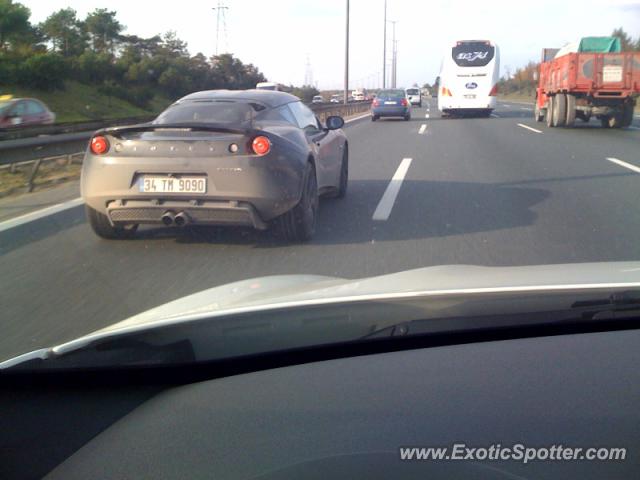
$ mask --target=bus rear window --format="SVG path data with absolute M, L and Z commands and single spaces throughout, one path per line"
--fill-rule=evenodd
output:
M 453 47 L 452 52 L 453 59 L 458 66 L 463 67 L 478 67 L 485 66 L 494 58 L 495 52 L 495 47 L 483 42 L 465 42 Z

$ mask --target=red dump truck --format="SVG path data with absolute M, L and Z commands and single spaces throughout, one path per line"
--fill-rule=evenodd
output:
M 593 117 L 598 118 L 604 128 L 619 128 L 631 125 L 637 96 L 640 94 L 640 53 L 620 52 L 619 39 L 607 37 L 588 37 L 575 43 L 573 48 L 555 49 L 544 49 L 539 70 L 534 115 L 537 122 L 545 121 L 549 127 L 572 127 L 577 118 L 587 122 Z

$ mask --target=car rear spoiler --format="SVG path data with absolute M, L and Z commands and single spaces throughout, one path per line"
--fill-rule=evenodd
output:
M 148 123 L 128 126 L 112 127 L 106 128 L 98 131 L 97 134 L 106 134 L 118 137 L 121 134 L 125 133 L 144 132 L 166 130 L 176 130 L 205 131 L 225 133 L 230 133 L 247 135 L 258 134 L 264 134 L 259 129 L 236 127 L 223 124 L 201 123 L 187 122 L 185 123 L 159 124 Z

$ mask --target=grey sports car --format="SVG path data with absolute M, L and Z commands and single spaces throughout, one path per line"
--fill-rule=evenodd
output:
M 283 92 L 255 90 L 239 91 L 215 90 L 195 93 L 179 99 L 149 124 L 104 129 L 95 133 L 90 142 L 83 164 L 81 190 L 90 224 L 97 235 L 108 239 L 132 237 L 140 224 L 155 224 L 168 226 L 205 225 L 242 225 L 262 229 L 277 226 L 288 241 L 303 241 L 311 238 L 315 230 L 320 195 L 344 196 L 347 188 L 348 172 L 348 143 L 341 128 L 344 124 L 342 117 L 328 117 L 325 125 L 296 97 Z

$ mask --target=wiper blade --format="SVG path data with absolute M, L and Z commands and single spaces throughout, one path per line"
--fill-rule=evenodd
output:
M 606 298 L 596 299 L 592 300 L 578 301 L 572 304 L 572 308 L 583 308 L 604 306 L 611 308 L 618 308 L 622 309 L 635 308 L 640 306 L 640 291 L 634 290 L 621 292 L 614 292 Z

